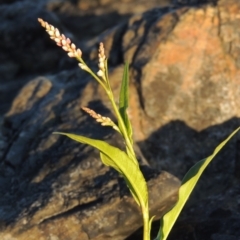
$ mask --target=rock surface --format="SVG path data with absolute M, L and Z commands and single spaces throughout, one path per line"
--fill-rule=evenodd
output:
M 85 73 L 76 68 L 76 62 L 66 57 L 64 53 L 51 42 L 35 20 L 40 16 L 60 29 L 80 46 L 90 65 L 96 69 L 97 43 L 103 40 L 109 59 L 111 85 L 115 93 L 118 93 L 124 61 L 131 63 L 130 76 L 130 116 L 133 123 L 137 154 L 142 162 L 146 159 L 150 166 L 143 165 L 142 169 L 148 182 L 151 202 L 151 213 L 160 218 L 163 212 L 175 202 L 179 181 L 176 177 L 181 178 L 195 162 L 211 154 L 215 147 L 240 124 L 240 85 L 239 44 L 240 3 L 236 0 L 221 0 L 217 3 L 193 6 L 197 1 L 175 1 L 175 7 L 168 1 L 152 1 L 153 6 L 140 4 L 135 8 L 129 8 L 135 1 L 121 1 L 118 6 L 108 1 L 88 1 L 39 1 L 38 7 L 29 0 L 0 4 L 1 31 L 0 56 L 1 65 L 0 114 L 4 114 L 0 139 L 0 238 L 5 240 L 40 239 L 62 240 L 87 239 L 126 239 L 133 231 L 137 231 L 127 239 L 141 239 L 137 230 L 141 225 L 140 212 L 130 196 L 121 178 L 113 171 L 102 165 L 97 152 L 86 146 L 77 144 L 63 137 L 52 135 L 53 131 L 59 130 L 107 140 L 112 144 L 123 147 L 120 137 L 107 128 L 102 128 L 80 110 L 80 106 L 88 106 L 103 115 L 113 117 L 105 93 Z M 238 199 L 240 192 L 240 142 L 238 134 L 228 145 L 209 167 L 189 201 L 169 239 L 239 239 L 240 207 Z M 90 18 L 86 15 L 95 15 L 89 22 L 77 25 L 77 20 Z M 155 233 L 159 225 L 158 220 L 154 226 Z M 119 25 L 114 18 L 118 15 L 120 20 Z M 141 12 L 155 6 L 152 11 Z M 102 22 L 112 17 L 113 21 Z M 155 7 L 161 2 L 163 7 Z M 115 16 L 110 14 L 116 10 Z M 94 27 L 89 30 L 92 23 Z

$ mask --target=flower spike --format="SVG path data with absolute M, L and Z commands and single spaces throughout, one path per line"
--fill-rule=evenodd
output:
M 93 110 L 89 108 L 85 107 L 81 107 L 82 109 L 83 110 L 88 113 L 91 117 L 95 118 L 97 122 L 101 123 L 102 126 L 110 126 L 114 128 L 115 130 L 119 131 L 119 129 L 115 123 L 108 117 L 105 117 L 99 114 L 98 114 Z
M 104 51 L 104 46 L 102 42 L 101 42 L 99 46 L 99 55 L 98 53 L 99 61 L 99 65 L 98 63 L 99 71 L 97 73 L 98 76 L 104 78 L 104 72 L 106 71 L 105 67 L 105 63 L 106 57 Z
M 77 49 L 74 43 L 71 43 L 71 40 L 68 38 L 63 34 L 61 34 L 59 30 L 52 25 L 40 18 L 38 18 L 38 20 L 43 28 L 45 28 L 51 39 L 55 41 L 58 46 L 62 47 L 63 50 L 67 52 L 69 57 L 73 57 L 79 59 L 81 59 L 82 55 L 82 51 L 79 49 Z

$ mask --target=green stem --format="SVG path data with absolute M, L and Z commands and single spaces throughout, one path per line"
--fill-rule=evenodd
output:
M 130 140 L 128 136 L 126 128 L 121 116 L 119 112 L 115 102 L 114 99 L 110 86 L 109 87 L 109 91 L 107 91 L 107 94 L 110 100 L 113 107 L 113 109 L 118 120 L 119 124 L 119 128 L 121 131 L 125 141 L 127 149 L 129 150 L 128 152 L 130 153 L 133 160 L 138 164 L 134 150 Z
M 143 221 L 143 240 L 150 240 L 150 233 L 149 218 L 149 211 L 148 207 L 142 207 Z
M 108 90 L 105 83 L 92 71 L 84 61 L 82 58 L 77 58 L 77 60 L 83 64 L 85 67 L 86 65 L 86 71 L 95 79 L 96 79 L 97 82 L 103 87 L 106 92 L 108 91 Z
M 127 151 L 131 158 L 138 164 L 134 150 L 130 139 L 127 133 L 127 130 L 120 113 L 116 104 L 114 100 L 114 96 L 111 87 L 110 82 L 108 76 L 108 67 L 107 60 L 105 60 L 105 69 L 106 69 L 105 73 L 105 77 L 107 85 L 108 90 L 105 89 L 108 96 L 110 100 L 113 107 L 113 109 L 118 120 L 119 126 L 118 126 L 124 138 L 126 145 L 128 151 Z
M 108 76 L 108 74 L 107 59 L 105 62 L 105 78 L 103 82 L 86 64 L 83 60 L 82 58 L 77 58 L 86 68 L 85 70 L 91 74 L 100 84 L 104 89 L 107 94 L 109 99 L 111 103 L 116 117 L 117 117 L 118 121 L 118 127 L 124 139 L 126 144 L 127 152 L 136 164 L 138 165 L 138 162 L 134 151 L 132 142 L 129 136 L 128 135 L 127 130 L 121 115 L 117 106 L 115 102 L 113 93 L 110 84 Z M 149 222 L 149 212 L 148 203 L 139 203 L 142 207 L 143 221 L 143 240 L 150 240 L 150 227 L 151 229 Z
M 111 88 L 108 76 L 108 74 L 107 59 L 105 62 L 105 67 L 106 71 L 105 72 L 105 76 L 106 82 L 103 82 L 87 65 L 82 58 L 77 58 L 77 60 L 83 64 L 85 67 L 86 65 L 86 70 L 92 77 L 96 79 L 99 84 L 103 87 L 109 98 L 113 107 L 114 111 L 119 123 L 119 126 L 118 126 L 125 141 L 128 152 L 129 153 L 131 158 L 138 164 L 134 150 L 131 142 L 127 133 L 126 127 L 123 121 L 115 102 L 114 99 L 113 93 Z

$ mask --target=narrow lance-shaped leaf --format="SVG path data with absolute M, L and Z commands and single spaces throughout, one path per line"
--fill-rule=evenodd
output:
M 117 170 L 118 169 L 119 169 L 118 171 L 123 177 L 132 195 L 139 206 L 141 205 L 141 203 L 138 194 L 139 196 L 139 192 L 141 195 L 145 192 L 145 188 L 146 184 L 144 179 L 144 182 L 142 181 L 143 177 L 142 174 L 137 173 L 132 175 L 131 178 L 134 177 L 135 179 L 134 183 L 130 178 L 129 180 L 129 176 L 128 176 L 130 172 L 127 175 L 123 173 L 121 169 L 118 168 L 113 161 L 113 160 L 104 154 L 102 153 L 100 153 L 100 158 L 101 156 L 102 161 L 105 165 L 110 166 Z M 135 171 L 140 171 L 138 167 L 138 169 L 134 166 L 138 166 L 134 164 L 133 167 L 127 168 L 130 170 L 130 168 Z M 134 184 L 138 182 L 138 180 L 140 184 L 137 186 Z M 132 165 L 133 162 L 129 159 L 126 161 L 131 161 L 130 165 Z M 146 204 L 146 199 L 144 200 L 145 204 L 144 205 Z M 140 188 L 140 192 L 139 190 Z M 136 176 L 133 176 L 134 175 Z
M 198 162 L 189 170 L 185 176 L 182 181 L 182 184 L 179 190 L 179 199 L 175 206 L 167 213 L 164 216 L 161 221 L 161 226 L 157 236 L 155 240 L 166 240 L 175 222 L 183 208 L 186 202 L 203 172 L 208 165 L 217 154 L 224 146 L 240 129 L 240 127 L 234 131 L 229 137 L 220 144 L 217 146 L 212 155 Z
M 92 139 L 78 135 L 59 132 L 55 132 L 58 134 L 64 135 L 78 142 L 82 143 L 87 144 L 94 147 L 100 151 L 100 155 L 102 160 L 104 164 L 113 168 L 121 174 L 124 178 L 134 198 L 137 202 L 140 205 L 144 204 L 146 206 L 148 201 L 148 197 L 147 186 L 146 182 L 140 170 L 138 165 L 128 157 L 126 153 L 115 147 L 110 145 L 104 141 Z
M 119 100 L 119 111 L 124 123 L 126 127 L 129 138 L 131 142 L 132 143 L 133 143 L 132 136 L 132 128 L 126 111 L 128 107 L 129 89 L 129 68 L 128 63 L 125 63 L 121 86 Z

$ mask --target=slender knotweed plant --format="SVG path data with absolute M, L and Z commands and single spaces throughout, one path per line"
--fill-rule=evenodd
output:
M 59 30 L 41 19 L 37 19 L 44 28 L 45 28 L 51 39 L 55 41 L 58 46 L 62 47 L 63 50 L 66 51 L 69 57 L 77 59 L 79 62 L 79 67 L 90 74 L 104 89 L 111 103 L 115 115 L 117 119 L 117 125 L 110 118 L 105 117 L 86 107 L 81 108 L 103 126 L 109 126 L 121 134 L 125 143 L 126 149 L 123 151 L 103 141 L 89 138 L 73 134 L 58 132 L 54 133 L 64 135 L 76 141 L 93 146 L 100 151 L 100 158 L 104 164 L 113 168 L 123 177 L 130 191 L 136 202 L 141 208 L 143 219 L 143 240 L 150 240 L 150 236 L 151 224 L 154 217 L 149 218 L 149 205 L 147 185 L 138 163 L 133 147 L 132 127 L 127 114 L 128 102 L 128 84 L 129 80 L 128 71 L 128 64 L 125 64 L 122 80 L 118 106 L 115 102 L 108 75 L 107 57 L 105 56 L 103 43 L 100 43 L 98 56 L 99 58 L 99 64 L 98 62 L 99 71 L 95 74 L 82 59 L 82 53 L 69 38 L 59 32 Z M 179 199 L 175 206 L 167 213 L 163 216 L 158 234 L 155 240 L 166 240 L 174 224 L 187 200 L 204 170 L 215 156 L 221 149 L 240 128 L 239 127 L 224 141 L 215 149 L 212 155 L 196 163 L 188 172 L 182 181 L 182 184 L 179 190 Z

